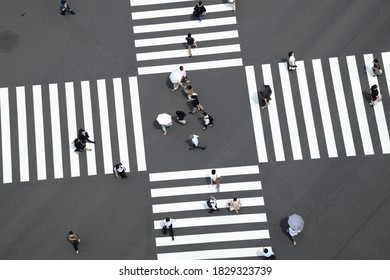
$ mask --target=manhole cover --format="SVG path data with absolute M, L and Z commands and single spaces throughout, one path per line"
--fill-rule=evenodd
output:
M 13 50 L 17 47 L 19 43 L 19 39 L 16 33 L 11 31 L 4 31 L 0 33 L 0 51 L 4 52 L 8 52 Z

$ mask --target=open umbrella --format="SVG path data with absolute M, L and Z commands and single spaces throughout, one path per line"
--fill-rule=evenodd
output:
M 182 74 L 180 69 L 179 69 L 172 71 L 169 77 L 169 78 L 173 84 L 178 83 L 180 82 L 182 78 Z
M 260 94 L 263 99 L 270 99 L 270 97 L 272 93 L 272 91 L 269 85 L 263 85 L 260 90 Z
M 304 226 L 304 221 L 302 217 L 300 215 L 296 214 L 291 214 L 288 219 L 288 223 L 291 228 L 296 231 L 302 231 Z
M 162 113 L 158 115 L 156 119 L 159 124 L 162 125 L 171 126 L 172 124 L 172 116 L 166 113 Z

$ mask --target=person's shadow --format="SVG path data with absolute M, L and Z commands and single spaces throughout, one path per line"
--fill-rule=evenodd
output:
M 369 103 L 371 102 L 371 93 L 367 91 L 363 91 L 362 94 L 364 99 Z
M 288 232 L 287 233 L 287 229 L 289 228 L 288 220 L 288 217 L 286 217 L 280 220 L 280 222 L 279 226 L 280 226 L 282 233 L 284 233 L 289 239 L 290 237 L 290 236 Z

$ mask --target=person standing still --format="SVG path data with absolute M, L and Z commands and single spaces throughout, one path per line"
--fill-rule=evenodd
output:
M 199 1 L 197 5 L 194 7 L 194 11 L 193 13 L 194 17 L 195 17 L 201 22 L 203 17 L 206 13 L 206 9 L 203 4 L 202 1 Z
M 76 254 L 79 254 L 79 251 L 78 246 L 81 240 L 80 239 L 78 235 L 74 233 L 72 232 L 74 231 L 69 231 L 68 235 L 67 236 L 68 241 L 72 243 L 73 246 L 76 251 Z
M 162 231 L 163 234 L 167 234 L 168 231 L 172 239 L 173 242 L 174 238 L 173 223 L 173 220 L 170 218 L 168 217 L 162 221 L 163 226 Z
M 195 39 L 191 36 L 191 33 L 188 33 L 187 37 L 185 38 L 187 42 L 188 48 L 189 57 L 192 57 L 192 48 L 196 48 L 198 47 L 196 41 L 195 43 Z
M 221 177 L 217 174 L 215 169 L 213 169 L 211 170 L 210 179 L 210 183 L 212 187 L 215 185 L 216 185 L 216 191 L 219 192 L 220 190 Z

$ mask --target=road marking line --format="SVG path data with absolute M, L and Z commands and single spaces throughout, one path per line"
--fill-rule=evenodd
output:
M 321 60 L 319 59 L 313 59 L 312 62 L 313 69 L 316 87 L 319 104 L 321 116 L 325 138 L 328 153 L 328 157 L 331 158 L 338 157 L 337 149 L 334 136 L 332 121 L 329 106 L 324 78 Z
M 358 123 L 362 142 L 365 155 L 373 155 L 374 153 L 367 119 L 365 107 L 363 99 L 361 86 L 355 56 L 347 56 L 346 58 L 347 62 L 350 80 L 354 101 Z
M 160 197 L 177 196 L 206 193 L 215 193 L 215 188 L 208 185 L 194 185 L 196 186 L 173 187 L 151 189 L 151 197 Z M 230 192 L 260 190 L 262 189 L 261 181 L 252 181 L 248 182 L 228 183 L 222 183 L 221 193 Z
M 20 181 L 25 182 L 29 181 L 29 161 L 28 142 L 27 119 L 26 112 L 25 89 L 24 85 L 16 88 L 17 108 L 18 126 L 18 135 L 19 157 L 19 163 Z
M 388 93 L 390 96 L 390 52 L 384 52 L 382 53 L 383 65 L 383 71 L 385 75 L 388 87 L 389 93 Z
M 12 183 L 12 158 L 11 153 L 12 149 L 11 144 L 10 119 L 9 104 L 9 99 L 8 88 L 0 88 L 0 107 L 1 129 L 1 135 L 2 143 L 1 141 L 2 150 L 2 154 L 3 176 L 3 183 Z
M 382 101 L 373 107 L 376 119 L 382 150 L 383 154 L 387 154 L 390 153 L 390 141 L 387 123 Z M 371 68 L 372 66 L 372 62 L 374 58 L 372 54 L 365 54 L 364 57 L 365 64 L 368 81 L 370 87 L 377 83 L 379 92 L 381 93 L 379 86 L 377 77 L 373 77 L 373 73 Z
M 346 156 L 356 156 L 356 153 L 349 119 L 344 90 L 342 82 L 339 64 L 337 56 L 329 59 L 330 67 L 334 89 L 334 93 L 336 98 L 336 102 L 339 116 L 340 126 L 341 126 L 344 143 L 345 148 Z
M 248 90 L 252 119 L 254 132 L 257 151 L 258 159 L 259 163 L 268 162 L 267 153 L 265 143 L 264 133 L 263 128 L 260 110 L 260 106 L 259 101 L 255 75 L 254 66 L 246 66 L 245 68 Z
M 133 26 L 133 33 L 136 34 L 145 33 L 158 32 L 178 30 L 182 30 L 183 29 L 188 30 L 192 30 L 196 28 L 205 28 L 209 27 L 222 26 L 233 25 L 237 24 L 236 17 L 227 17 L 211 19 L 205 19 L 200 22 L 197 20 L 185 21 L 177 22 L 173 22 L 145 25 Z
M 97 80 L 97 87 L 99 107 L 100 118 L 101 132 L 103 158 L 104 162 L 104 170 L 105 174 L 113 174 L 113 165 L 112 154 L 111 143 L 109 123 L 109 118 L 107 101 L 106 84 L 105 79 Z
M 45 146 L 44 127 L 43 117 L 42 100 L 42 96 L 41 85 L 33 85 L 33 94 L 34 114 L 35 134 L 36 150 L 37 172 L 37 180 L 46 180 L 46 155 L 45 151 L 46 145 Z
M 179 50 L 174 50 L 162 51 L 142 53 L 137 53 L 136 56 L 137 61 L 157 60 L 162 59 L 175 58 L 184 57 L 188 57 L 188 49 L 177 49 Z M 193 48 L 192 51 L 193 56 L 201 56 L 206 55 L 219 54 L 237 52 L 241 52 L 240 44 L 232 44 L 230 45 L 225 45 L 209 47 L 197 48 Z
M 320 154 L 317 140 L 316 131 L 314 123 L 309 91 L 306 76 L 305 67 L 303 61 L 296 61 L 297 66 L 296 71 L 297 75 L 300 93 L 305 124 L 310 153 L 312 159 L 320 158 Z
M 155 173 L 150 173 L 149 178 L 151 182 L 158 181 L 179 180 L 183 179 L 204 178 L 209 178 L 212 168 L 207 169 L 190 170 L 182 171 L 165 172 Z M 228 167 L 222 168 L 215 168 L 220 176 L 229 176 L 240 175 L 255 174 L 259 174 L 259 168 L 256 164 L 251 166 Z
M 172 72 L 172 70 L 177 69 L 183 64 L 187 71 L 196 70 L 212 69 L 242 66 L 243 62 L 241 58 L 234 58 L 236 59 L 231 59 L 219 60 L 199 62 L 189 63 L 184 63 L 164 65 L 142 67 L 138 67 L 138 74 L 141 75 L 153 74 L 168 73 Z
M 272 136 L 274 147 L 276 161 L 285 161 L 284 148 L 281 134 L 280 127 L 279 119 L 277 110 L 276 95 L 275 90 L 273 84 L 272 73 L 270 64 L 263 64 L 262 67 L 263 76 L 263 80 L 265 85 L 269 85 L 274 94 L 273 94 L 272 98 L 271 105 L 267 107 L 268 112 L 269 116 Z
M 140 47 L 157 46 L 175 44 L 182 44 L 186 43 L 185 35 L 181 35 L 179 36 L 174 36 L 162 37 L 154 38 L 140 39 L 135 40 L 135 48 Z M 199 42 L 211 41 L 220 40 L 230 39 L 239 37 L 237 30 L 232 30 L 230 31 L 212 32 L 195 34 L 195 33 L 192 34 L 200 48 Z
M 134 133 L 136 153 L 138 171 L 147 171 L 146 160 L 143 132 L 142 123 L 141 111 L 139 95 L 138 82 L 137 77 L 129 77 L 129 84 L 131 104 L 131 108 L 133 120 Z
M 58 86 L 55 82 L 55 84 L 49 84 L 50 107 L 51 119 L 51 126 L 53 158 L 54 176 L 55 179 L 59 178 L 63 178 L 63 165 L 62 148 L 61 125 L 59 108 L 58 91 Z
M 130 6 L 142 6 L 160 4 L 164 4 L 182 2 L 193 2 L 193 0 L 130 0 Z
M 208 243 L 220 242 L 249 240 L 266 239 L 270 238 L 268 230 L 252 230 L 250 231 L 223 232 L 204 234 L 198 234 L 188 235 L 176 236 L 174 241 L 171 240 L 171 237 L 159 237 L 155 238 L 157 247 L 166 246 L 171 246 L 191 244 Z
M 84 124 L 84 128 L 88 133 L 92 140 L 96 138 L 94 136 L 93 121 L 91 102 L 90 85 L 89 81 L 82 81 L 81 84 L 82 101 L 83 107 Z M 87 171 L 89 176 L 97 175 L 96 159 L 95 148 L 95 144 L 88 144 L 93 146 L 92 151 L 88 151 L 86 154 L 87 158 Z M 87 141 L 86 145 L 89 143 Z
M 156 204 L 152 205 L 153 212 L 154 214 L 159 213 L 166 213 L 183 211 L 204 210 L 209 209 L 207 205 L 206 200 L 196 201 L 182 202 L 174 203 Z M 246 207 L 257 206 L 264 206 L 264 201 L 263 197 L 250 197 L 246 198 L 240 198 L 241 203 Z M 217 204 L 219 209 L 228 208 L 227 203 L 231 201 L 231 199 L 218 199 Z
M 288 126 L 290 138 L 291 147 L 294 160 L 301 160 L 303 159 L 298 130 L 295 111 L 294 106 L 294 101 L 292 95 L 291 86 L 289 76 L 289 72 L 287 69 L 287 63 L 279 63 L 279 70 L 281 81 L 282 91 L 285 105 L 286 115 Z

